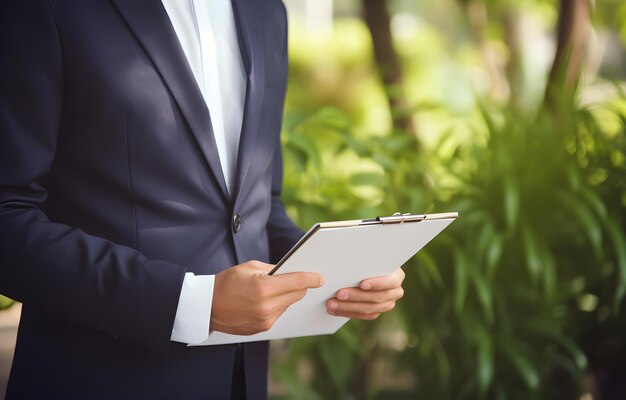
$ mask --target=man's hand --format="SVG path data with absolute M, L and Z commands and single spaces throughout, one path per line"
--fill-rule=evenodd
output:
M 303 298 L 308 288 L 319 288 L 323 283 L 323 278 L 319 273 L 305 272 L 296 272 L 273 276 L 267 275 L 275 266 L 257 261 L 249 261 L 218 273 L 215 277 L 214 291 L 210 325 L 212 330 L 239 335 L 249 335 L 269 330 L 281 314 L 292 304 Z
M 396 301 L 400 299 L 404 293 L 401 285 L 405 277 L 404 271 L 400 267 L 392 274 L 385 276 L 367 279 L 361 282 L 359 288 L 345 288 L 338 291 L 335 298 L 329 299 L 326 304 L 328 313 L 332 315 L 359 319 L 370 320 L 376 319 L 382 313 L 392 310 L 395 306 Z

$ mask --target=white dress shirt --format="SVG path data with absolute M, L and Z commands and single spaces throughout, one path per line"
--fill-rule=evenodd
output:
M 220 162 L 228 190 L 232 193 L 235 182 L 237 158 L 242 125 L 247 81 L 238 41 L 231 0 L 161 0 L 169 17 L 210 113 L 213 132 L 217 146 Z M 172 333 L 171 340 L 186 343 L 199 343 L 208 338 L 214 283 L 214 275 L 197 276 L 192 273 L 187 273 L 184 279 Z

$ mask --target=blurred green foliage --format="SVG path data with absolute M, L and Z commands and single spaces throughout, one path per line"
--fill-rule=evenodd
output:
M 585 108 L 562 107 L 557 118 L 547 114 L 525 119 L 505 108 L 483 110 L 484 130 L 476 131 L 476 143 L 457 144 L 450 135 L 443 136 L 431 155 L 416 150 L 413 141 L 399 131 L 386 137 L 354 140 L 349 133 L 349 120 L 338 111 L 325 109 L 306 118 L 292 115 L 286 120 L 285 152 L 286 172 L 285 200 L 293 216 L 304 226 L 320 221 L 389 214 L 394 211 L 459 211 L 462 217 L 407 264 L 406 295 L 395 313 L 374 324 L 353 321 L 333 337 L 292 340 L 288 359 L 274 365 L 274 373 L 292 389 L 297 398 L 343 398 L 360 390 L 365 398 L 374 396 L 380 389 L 375 363 L 391 363 L 393 374 L 403 372 L 413 378 L 403 395 L 430 398 L 533 398 L 576 397 L 581 391 L 588 358 L 576 341 L 589 330 L 600 330 L 608 320 L 625 318 L 621 305 L 626 287 L 626 248 L 624 208 L 626 204 L 626 142 L 623 110 L 608 106 Z M 301 362 L 314 364 L 312 380 L 305 382 L 297 372 Z M 575 326 L 581 313 L 595 314 L 587 326 Z M 445 170 L 449 175 L 446 187 L 431 170 Z M 384 336 L 397 333 L 395 342 Z
M 579 94 L 557 96 L 556 104 L 546 107 L 536 95 L 522 105 L 492 100 L 474 91 L 466 76 L 477 63 L 477 52 L 444 43 L 446 37 L 424 24 L 413 37 L 397 44 L 406 68 L 407 86 L 425 87 L 421 95 L 411 95 L 419 130 L 417 138 L 392 128 L 384 99 L 385 90 L 376 80 L 368 40 L 359 21 L 351 20 L 336 24 L 341 33 L 333 43 L 292 34 L 291 80 L 284 123 L 285 188 L 283 197 L 291 216 L 304 228 L 318 221 L 363 218 L 400 212 L 435 212 L 458 211 L 462 217 L 406 264 L 405 297 L 394 311 L 373 322 L 352 321 L 333 336 L 296 339 L 274 345 L 270 375 L 287 389 L 284 398 L 313 399 L 409 399 L 530 399 L 577 398 L 591 389 L 584 383 L 626 356 L 626 310 L 624 306 L 626 278 L 626 96 L 617 94 L 592 104 L 580 105 Z M 327 57 L 316 57 L 314 49 L 326 46 Z
M 0 295 L 0 310 L 2 310 L 10 307 L 14 302 L 10 299 L 4 296 Z

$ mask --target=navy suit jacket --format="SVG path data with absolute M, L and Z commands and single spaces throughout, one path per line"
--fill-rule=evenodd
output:
M 248 75 L 245 108 L 234 193 L 227 193 L 207 108 L 166 13 L 159 0 L 19 0 L 0 4 L 0 292 L 24 303 L 7 398 L 156 399 L 229 398 L 235 345 L 190 348 L 169 341 L 184 273 L 214 274 L 246 260 L 276 261 L 302 235 L 287 216 L 280 200 L 282 165 L 279 137 L 287 74 L 286 12 L 280 0 L 232 0 L 242 57 Z M 268 343 L 243 345 L 248 394 L 253 398 L 266 398 Z M 241 215 L 242 223 L 238 232 L 231 228 L 234 214 Z

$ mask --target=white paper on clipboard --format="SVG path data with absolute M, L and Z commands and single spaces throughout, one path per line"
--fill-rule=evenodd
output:
M 258 341 L 328 334 L 334 333 L 347 322 L 349 318 L 332 316 L 327 313 L 325 304 L 328 299 L 334 297 L 338 290 L 348 287 L 356 287 L 363 279 L 390 274 L 407 261 L 458 217 L 458 213 L 447 213 L 416 216 L 420 219 L 401 223 L 397 221 L 403 216 L 385 217 L 394 222 L 382 223 L 381 219 L 324 223 L 315 225 L 278 265 L 277 274 L 300 271 L 318 272 L 324 276 L 325 282 L 323 287 L 309 290 L 303 299 L 289 307 L 269 331 L 247 336 L 233 335 L 220 332 L 213 332 L 206 341 L 195 345 L 212 345 Z

